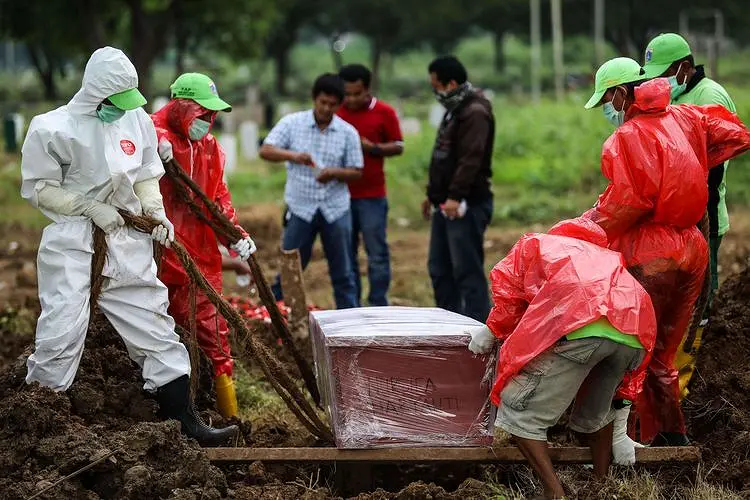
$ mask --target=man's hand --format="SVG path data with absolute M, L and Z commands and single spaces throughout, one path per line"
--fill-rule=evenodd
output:
M 432 204 L 429 199 L 424 199 L 421 206 L 422 215 L 424 219 L 424 220 L 429 221 L 431 217 L 432 211 Z
M 316 180 L 321 183 L 325 184 L 332 181 L 337 179 L 337 168 L 325 168 L 317 175 Z
M 612 451 L 613 453 L 613 463 L 619 465 L 631 465 L 635 464 L 635 448 L 644 448 L 644 445 L 632 440 L 627 434 L 627 424 L 630 410 L 629 406 L 621 409 L 615 410 L 615 417 L 613 429 Z
M 160 225 L 154 228 L 151 235 L 153 240 L 156 241 L 163 246 L 170 248 L 173 241 L 174 243 L 175 235 L 174 226 L 168 219 L 164 210 L 160 209 L 147 214 L 151 217 L 160 222 Z
M 159 141 L 157 150 L 162 162 L 167 163 L 173 159 L 173 148 L 171 143 L 167 139 L 163 139 Z
M 491 351 L 496 341 L 496 338 L 489 328 L 485 325 L 482 326 L 470 331 L 471 340 L 468 346 L 468 349 L 475 354 L 486 354 Z
M 245 261 L 239 260 L 235 260 L 233 265 L 233 269 L 236 274 L 246 276 L 252 276 L 252 272 L 249 264 Z
M 364 137 L 360 137 L 361 141 L 362 148 L 364 153 L 370 153 L 372 150 L 376 145 L 375 143 L 371 141 Z
M 459 210 L 460 202 L 456 200 L 451 199 L 447 199 L 445 203 L 441 207 L 442 211 L 448 219 L 453 219 L 460 218 Z
M 239 254 L 241 260 L 246 261 L 256 250 L 256 246 L 254 242 L 250 237 L 246 237 L 231 245 L 229 248 Z
M 309 153 L 302 152 L 300 153 L 295 153 L 292 158 L 291 161 L 298 164 L 305 165 L 311 167 L 315 167 L 315 163 L 312 157 Z
M 107 234 L 109 234 L 126 223 L 115 207 L 101 202 L 92 202 L 91 205 L 84 210 L 83 215 L 84 215 L 92 219 L 93 223 L 101 229 Z

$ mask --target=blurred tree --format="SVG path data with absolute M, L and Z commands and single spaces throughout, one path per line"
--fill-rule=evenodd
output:
M 290 67 L 290 53 L 298 39 L 301 29 L 312 22 L 323 8 L 321 0 L 279 0 L 275 3 L 278 14 L 270 23 L 265 44 L 265 54 L 274 61 L 275 77 L 275 91 L 277 95 L 284 96 L 288 94 L 286 85 Z M 326 8 L 330 8 L 336 4 L 326 4 Z
M 475 21 L 476 25 L 493 34 L 495 48 L 494 59 L 494 69 L 499 72 L 505 70 L 505 62 L 503 42 L 505 35 L 509 33 L 515 33 L 525 37 L 529 31 L 530 13 L 528 0 L 484 0 L 480 5 L 476 14 Z
M 458 8 L 453 0 L 432 0 L 428 6 L 417 2 L 405 2 L 401 0 L 381 0 L 374 2 L 367 0 L 342 0 L 329 6 L 317 15 L 314 25 L 318 31 L 329 36 L 350 31 L 361 33 L 369 39 L 371 50 L 369 65 L 373 74 L 372 89 L 377 92 L 381 61 L 384 54 L 396 54 L 417 47 L 425 45 L 440 53 L 450 52 L 464 35 L 471 29 L 476 9 L 471 3 Z
M 187 52 L 201 48 L 224 52 L 239 60 L 260 55 L 262 46 L 279 11 L 273 4 L 259 0 L 222 0 L 211 5 L 195 0 L 70 0 L 66 2 L 41 0 L 0 0 L 0 34 L 25 43 L 45 90 L 45 98 L 56 99 L 55 75 L 62 71 L 63 62 L 90 52 L 107 44 L 120 47 L 127 52 L 138 72 L 142 92 L 149 93 L 152 66 L 173 40 L 177 53 L 177 70 L 182 72 L 184 56 Z
M 49 2 L 42 0 L 0 0 L 0 35 L 13 39 L 24 43 L 31 61 L 43 86 L 45 99 L 53 101 L 59 97 L 55 78 L 63 74 L 65 61 L 72 57 L 83 54 L 87 49 L 87 36 L 79 36 L 84 26 L 83 19 L 77 14 L 74 8 L 64 2 Z
M 178 0 L 172 6 L 171 19 L 174 29 L 174 40 L 176 52 L 176 74 L 184 73 L 184 59 L 186 54 L 202 50 L 212 53 L 222 53 L 237 61 L 244 61 L 264 55 L 263 47 L 275 25 L 281 18 L 283 2 L 274 3 L 263 0 L 222 0 L 209 7 L 204 0 Z

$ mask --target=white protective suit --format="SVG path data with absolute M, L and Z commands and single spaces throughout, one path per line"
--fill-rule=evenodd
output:
M 143 212 L 133 184 L 162 176 L 164 172 L 157 150 L 157 138 L 151 119 L 143 109 L 128 111 L 119 120 L 108 124 L 97 118 L 96 108 L 106 97 L 138 86 L 138 78 L 134 66 L 121 50 L 105 47 L 94 52 L 86 66 L 81 89 L 67 105 L 33 118 L 22 149 L 22 195 L 54 222 L 44 229 L 38 255 L 38 282 L 42 312 L 37 325 L 35 351 L 28 359 L 27 384 L 36 381 L 55 390 L 67 390 L 73 382 L 82 355 L 90 313 L 90 279 L 93 244 L 92 220 L 82 215 L 64 215 L 48 209 L 49 202 L 38 195 L 48 184 L 79 196 L 88 204 L 96 200 L 139 215 Z M 167 312 L 169 291 L 158 279 L 151 236 L 122 225 L 107 235 L 108 252 L 103 273 L 105 277 L 98 305 L 122 338 L 132 359 L 141 366 L 146 390 L 152 391 L 190 372 L 189 355 L 174 330 L 175 324 Z

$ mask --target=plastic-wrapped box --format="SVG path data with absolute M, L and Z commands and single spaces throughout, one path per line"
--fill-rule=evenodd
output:
M 410 446 L 474 446 L 492 444 L 495 407 L 489 403 L 489 389 L 494 377 L 494 363 L 489 362 L 488 356 L 475 356 L 467 348 L 470 338 L 467 329 L 482 326 L 479 322 L 455 313 L 436 308 L 375 307 L 311 312 L 310 324 L 318 383 L 336 438 L 338 448 L 360 448 Z

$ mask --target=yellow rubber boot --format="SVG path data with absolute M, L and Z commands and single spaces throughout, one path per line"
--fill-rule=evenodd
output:
M 687 387 L 695 371 L 697 354 L 701 345 L 702 335 L 704 327 L 700 325 L 697 329 L 695 338 L 693 344 L 686 349 L 684 345 L 680 347 L 675 358 L 675 367 L 678 371 L 680 395 L 681 400 L 685 398 L 689 392 Z
M 221 374 L 215 378 L 215 385 L 217 400 L 217 408 L 220 414 L 225 418 L 237 417 L 238 413 L 238 406 L 234 383 L 231 377 L 226 374 Z

